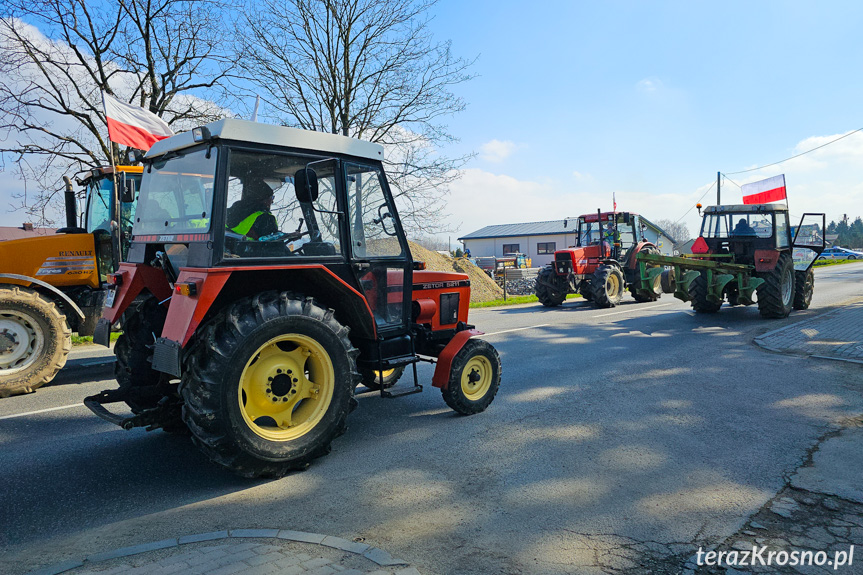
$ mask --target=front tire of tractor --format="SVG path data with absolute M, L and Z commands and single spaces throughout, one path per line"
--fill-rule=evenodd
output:
M 450 408 L 462 415 L 470 415 L 482 412 L 491 404 L 499 388 L 501 373 L 501 365 L 499 355 L 493 346 L 483 340 L 469 339 L 453 359 L 447 387 L 441 389 L 443 399 Z
M 657 276 L 654 280 L 651 292 L 646 292 L 635 289 L 635 284 L 630 285 L 629 290 L 636 302 L 643 303 L 657 301 L 661 296 L 663 292 L 661 280 L 661 276 Z M 662 255 L 656 247 L 648 246 L 642 250 L 645 254 Z M 639 274 L 638 269 L 630 270 L 631 273 Z
M 333 310 L 323 308 L 312 299 L 285 292 L 271 291 L 238 301 L 214 317 L 203 330 L 184 359 L 184 372 L 180 387 L 185 402 L 183 417 L 192 433 L 193 440 L 212 461 L 244 477 L 279 477 L 292 470 L 304 469 L 316 458 L 328 453 L 333 439 L 345 431 L 347 414 L 357 404 L 352 392 L 361 379 L 356 367 L 357 352 L 348 339 L 348 329 L 335 319 Z
M 558 290 L 552 288 L 547 284 L 556 285 L 559 283 L 558 278 L 551 266 L 546 266 L 539 271 L 536 282 L 535 293 L 540 303 L 547 307 L 555 307 L 561 305 L 566 298 L 567 292 L 565 288 Z
M 696 313 L 714 313 L 718 312 L 722 305 L 722 301 L 716 302 L 710 301 L 707 297 L 709 292 L 706 272 L 702 271 L 699 276 L 692 281 L 689 287 L 689 294 L 692 307 Z
M 362 383 L 367 389 L 378 392 L 381 388 L 381 380 L 380 373 L 376 370 L 361 369 L 360 372 L 362 379 Z M 404 373 L 405 366 L 398 367 L 383 371 L 383 388 L 386 389 L 393 387 Z
M 30 393 L 53 379 L 58 371 L 65 365 L 71 346 L 71 330 L 63 314 L 52 301 L 31 289 L 13 286 L 0 289 L 0 398 L 23 393 Z
M 620 269 L 614 266 L 602 265 L 595 270 L 591 283 L 594 303 L 600 308 L 608 308 L 617 306 L 621 302 L 624 283 L 624 276 Z
M 792 257 L 789 252 L 783 252 L 773 270 L 759 275 L 765 281 L 757 289 L 757 300 L 759 311 L 762 317 L 770 319 L 779 319 L 787 317 L 792 309 L 795 297 L 795 274 Z
M 809 308 L 813 296 L 815 279 L 813 270 L 811 268 L 805 271 L 795 271 L 795 287 L 793 308 L 796 310 L 804 310 Z

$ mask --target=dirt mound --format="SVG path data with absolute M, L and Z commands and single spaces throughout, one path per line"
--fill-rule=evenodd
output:
M 484 272 L 465 258 L 454 259 L 436 252 L 427 249 L 413 242 L 409 242 L 412 256 L 415 261 L 425 261 L 428 270 L 434 271 L 463 273 L 469 276 L 471 283 L 471 302 L 485 302 L 503 298 L 502 289 Z

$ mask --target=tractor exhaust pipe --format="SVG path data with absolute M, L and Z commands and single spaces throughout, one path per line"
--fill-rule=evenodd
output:
M 64 175 L 63 178 L 65 186 L 65 201 L 66 223 L 66 229 L 78 228 L 77 207 L 74 189 L 70 178 Z

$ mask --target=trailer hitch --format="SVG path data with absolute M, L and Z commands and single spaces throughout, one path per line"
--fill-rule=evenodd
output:
M 106 408 L 105 404 L 122 402 L 155 395 L 157 386 L 149 386 L 127 389 L 106 390 L 84 399 L 84 405 L 100 418 L 126 430 L 130 430 L 136 427 L 146 427 L 147 432 L 164 427 L 166 424 L 178 421 L 182 403 L 180 399 L 164 395 L 155 407 L 143 410 L 139 413 L 131 416 L 124 416 L 113 413 Z

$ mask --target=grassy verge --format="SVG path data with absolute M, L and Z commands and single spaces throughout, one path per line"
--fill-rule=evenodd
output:
M 93 342 L 92 336 L 80 336 L 76 334 L 72 334 L 72 346 L 81 345 L 92 344 Z M 115 342 L 119 336 L 121 332 L 112 332 L 110 335 L 110 341 Z
M 862 260 L 816 260 L 812 267 L 820 267 L 827 266 L 844 264 L 853 263 L 857 263 Z
M 486 302 L 473 302 L 470 304 L 470 308 L 481 308 L 525 304 L 538 302 L 538 298 L 534 295 L 529 295 L 525 296 L 510 296 L 504 301 L 503 299 L 499 299 Z M 568 294 L 567 299 L 581 298 L 581 296 L 577 294 Z

